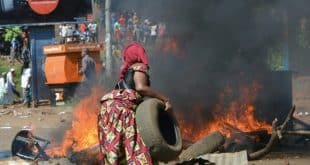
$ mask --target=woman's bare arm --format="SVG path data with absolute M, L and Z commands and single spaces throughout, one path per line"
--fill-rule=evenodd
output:
M 144 73 L 140 72 L 136 72 L 134 73 L 134 77 L 135 87 L 137 92 L 144 96 L 147 96 L 160 99 L 161 100 L 165 103 L 166 109 L 167 110 L 172 108 L 169 98 L 155 91 L 149 86 L 148 85 L 147 81 L 148 83 L 147 77 Z

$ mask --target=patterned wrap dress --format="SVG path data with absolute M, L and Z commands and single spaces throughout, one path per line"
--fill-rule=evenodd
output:
M 138 92 L 133 89 L 116 89 L 111 92 L 103 96 L 101 100 L 102 107 L 99 115 L 98 116 L 98 126 L 100 147 L 102 162 L 105 165 L 117 165 L 124 164 L 124 160 L 130 165 L 152 165 L 151 157 L 145 144 L 138 130 L 136 125 L 135 114 L 135 110 L 138 104 L 143 100 L 142 96 Z M 148 75 L 148 68 L 145 66 L 139 66 L 131 68 L 135 72 L 142 72 Z

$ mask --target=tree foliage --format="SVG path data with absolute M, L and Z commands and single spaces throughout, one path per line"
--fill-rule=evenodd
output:
M 20 27 L 16 26 L 14 27 L 6 28 L 5 31 L 5 41 L 10 41 L 14 38 L 20 36 L 22 33 L 22 29 Z

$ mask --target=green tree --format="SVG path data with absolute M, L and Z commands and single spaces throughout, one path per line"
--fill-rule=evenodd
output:
M 6 28 L 5 31 L 5 41 L 10 41 L 14 38 L 21 35 L 22 33 L 22 29 L 20 27 L 16 26 L 14 27 Z

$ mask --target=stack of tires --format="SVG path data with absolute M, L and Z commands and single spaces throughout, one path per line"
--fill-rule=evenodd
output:
M 148 148 L 153 160 L 167 162 L 173 160 L 188 161 L 202 155 L 207 153 L 211 153 L 217 151 L 219 147 L 223 145 L 225 141 L 225 137 L 221 133 L 217 131 L 210 134 L 204 138 L 195 143 L 186 149 L 182 151 L 182 139 L 179 127 L 173 115 L 170 113 L 164 110 L 164 104 L 158 99 L 151 98 L 144 101 L 137 107 L 136 116 L 136 120 L 138 129 L 145 143 Z

